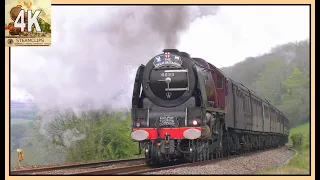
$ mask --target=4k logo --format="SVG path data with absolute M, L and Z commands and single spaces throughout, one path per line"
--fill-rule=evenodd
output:
M 6 0 L 6 6 L 5 10 L 6 12 L 5 16 L 10 18 L 5 18 L 5 44 L 7 47 L 22 46 L 51 46 L 51 32 L 52 28 L 51 23 L 51 0 Z
M 26 27 L 26 23 L 27 25 L 27 32 L 32 32 L 32 26 L 34 25 L 37 32 L 42 32 L 42 30 L 39 24 L 38 19 L 39 14 L 40 16 L 41 10 L 35 10 L 35 12 L 32 17 L 32 10 L 27 10 L 27 18 L 25 21 L 25 10 L 23 9 L 21 9 L 16 19 L 12 19 L 14 20 L 14 28 L 20 28 L 23 33 Z

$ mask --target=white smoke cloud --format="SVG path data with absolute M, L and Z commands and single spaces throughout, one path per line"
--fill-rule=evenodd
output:
M 118 108 L 130 108 L 133 82 L 133 77 L 130 73 L 130 67 L 133 73 L 140 64 L 144 64 L 165 48 L 176 48 L 179 41 L 180 34 L 188 29 L 191 22 L 203 16 L 215 15 L 220 8 L 213 6 L 129 6 L 110 6 L 52 6 L 52 47 L 22 47 L 12 48 L 11 65 L 11 70 L 17 77 L 13 86 L 24 90 L 33 96 L 34 102 L 43 110 L 55 108 L 75 108 L 82 104 L 91 104 L 92 108 L 100 108 L 106 105 Z

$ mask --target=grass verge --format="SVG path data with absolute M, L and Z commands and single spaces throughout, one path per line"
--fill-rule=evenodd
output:
M 277 174 L 285 175 L 284 174 L 296 175 L 300 175 L 304 174 L 305 175 L 309 175 L 310 173 L 310 127 L 309 129 L 310 125 L 311 124 L 308 123 L 301 125 L 290 130 L 290 136 L 299 132 L 303 133 L 304 138 L 302 142 L 303 142 L 301 149 L 296 152 L 298 152 L 297 156 L 293 157 L 289 162 L 289 163 L 285 164 L 279 168 L 273 169 L 266 169 L 256 173 L 263 175 L 268 174 L 272 175 Z M 292 144 L 291 139 L 292 138 L 289 138 L 290 140 L 289 144 Z

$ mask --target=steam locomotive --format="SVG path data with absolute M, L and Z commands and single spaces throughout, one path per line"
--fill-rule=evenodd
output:
M 249 151 L 276 147 L 281 146 L 288 142 L 289 127 L 288 118 L 280 111 L 263 98 L 258 96 L 255 92 L 225 76 L 222 71 L 203 59 L 190 57 L 188 53 L 173 49 L 164 49 L 162 53 L 153 58 L 145 65 L 141 65 L 137 71 L 134 84 L 132 100 L 132 129 L 131 138 L 139 144 L 139 155 L 143 150 L 147 164 L 158 164 L 178 160 L 186 160 L 190 162 L 202 161 L 225 157 L 235 153 L 245 153 Z

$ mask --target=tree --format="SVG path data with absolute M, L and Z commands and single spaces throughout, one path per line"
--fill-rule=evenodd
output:
M 124 113 L 111 113 L 105 110 L 87 111 L 83 112 L 79 115 L 77 115 L 73 112 L 69 110 L 62 113 L 56 112 L 56 116 L 54 121 L 50 123 L 47 129 L 47 133 L 50 140 L 49 142 L 56 147 L 62 149 L 64 153 L 65 159 L 68 162 L 76 162 L 94 160 L 118 159 L 132 157 L 135 152 L 137 152 L 137 145 L 132 140 L 130 136 L 131 130 L 131 118 L 127 117 L 122 121 Z
M 310 53 L 309 49 L 310 45 L 309 39 L 304 41 L 294 42 L 276 46 L 268 53 L 254 57 L 247 58 L 243 61 L 238 63 L 231 67 L 221 68 L 223 72 L 225 72 L 227 76 L 238 82 L 243 84 L 258 93 L 263 98 L 267 99 L 274 105 L 287 115 L 291 124 L 296 125 L 309 121 L 310 117 L 310 89 L 309 85 L 310 81 L 309 77 L 310 73 L 310 61 L 309 63 Z
M 283 93 L 284 89 L 282 85 L 282 81 L 284 76 L 284 74 L 283 70 L 285 66 L 285 62 L 282 60 L 270 60 L 267 65 L 264 71 L 259 73 L 259 77 L 254 85 L 254 90 L 255 88 L 258 93 L 259 91 L 260 96 L 265 98 L 270 101 L 270 103 L 274 104 L 276 105 L 281 103 L 281 94 Z
M 286 91 L 282 96 L 282 105 L 278 107 L 287 113 L 289 117 L 289 119 L 292 119 L 291 125 L 297 125 L 301 123 L 303 121 L 310 118 L 309 110 L 310 108 L 309 77 L 304 74 L 303 74 L 295 65 L 290 74 L 289 74 L 287 78 L 283 83 L 286 89 Z

